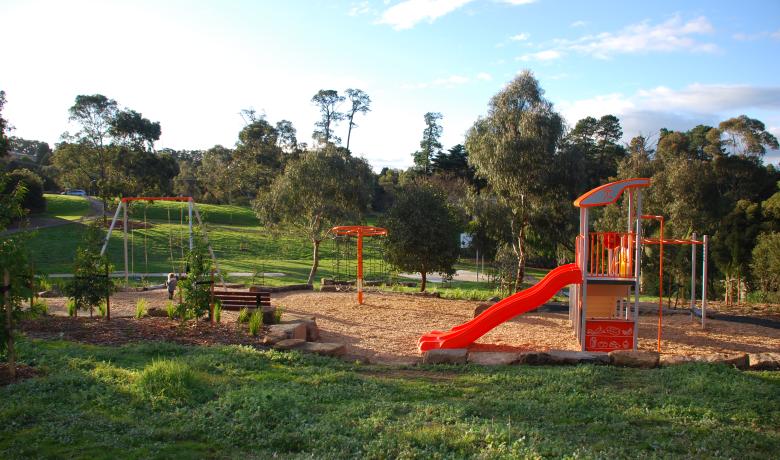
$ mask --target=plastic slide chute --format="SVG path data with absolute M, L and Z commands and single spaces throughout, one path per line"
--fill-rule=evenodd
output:
M 576 264 L 567 264 L 550 271 L 543 279 L 533 286 L 506 298 L 495 304 L 470 321 L 454 327 L 448 331 L 433 331 L 420 337 L 418 341 L 418 348 L 420 352 L 438 348 L 465 348 L 497 326 L 519 315 L 535 309 L 542 305 L 556 294 L 561 289 L 571 284 L 578 284 L 582 282 L 582 273 Z

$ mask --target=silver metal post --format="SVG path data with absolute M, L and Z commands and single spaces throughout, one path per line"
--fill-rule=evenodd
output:
M 125 284 L 129 283 L 128 256 L 128 212 L 127 208 L 128 206 L 126 202 L 120 200 L 120 205 L 123 209 L 123 232 L 124 254 L 124 266 Z
M 105 254 L 111 235 L 120 212 L 121 207 L 121 201 L 119 206 L 118 206 L 108 231 L 103 245 L 100 254 L 101 256 Z
M 189 247 L 190 251 L 192 251 L 194 246 L 193 245 L 193 201 L 191 198 L 188 202 L 189 224 Z

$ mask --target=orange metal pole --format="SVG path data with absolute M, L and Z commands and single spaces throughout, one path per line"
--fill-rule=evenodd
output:
M 663 266 L 664 244 L 663 242 L 664 238 L 664 220 L 662 216 L 660 216 L 660 253 L 659 276 L 659 306 L 658 329 L 658 337 L 657 350 L 660 354 L 661 350 L 662 326 L 663 291 Z
M 357 290 L 358 304 L 363 305 L 363 235 L 359 231 L 357 238 L 357 281 L 356 279 L 357 286 Z

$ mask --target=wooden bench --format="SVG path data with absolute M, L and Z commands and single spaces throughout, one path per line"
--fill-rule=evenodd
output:
M 240 291 L 213 290 L 214 298 L 220 300 L 222 305 L 222 310 L 238 311 L 244 308 L 250 309 L 254 309 L 271 306 L 271 298 L 270 291 L 260 291 L 256 292 Z

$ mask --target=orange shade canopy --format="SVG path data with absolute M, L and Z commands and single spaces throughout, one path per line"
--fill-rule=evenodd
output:
M 371 226 L 336 226 L 331 229 L 330 232 L 338 236 L 386 236 L 388 231 L 384 228 Z

